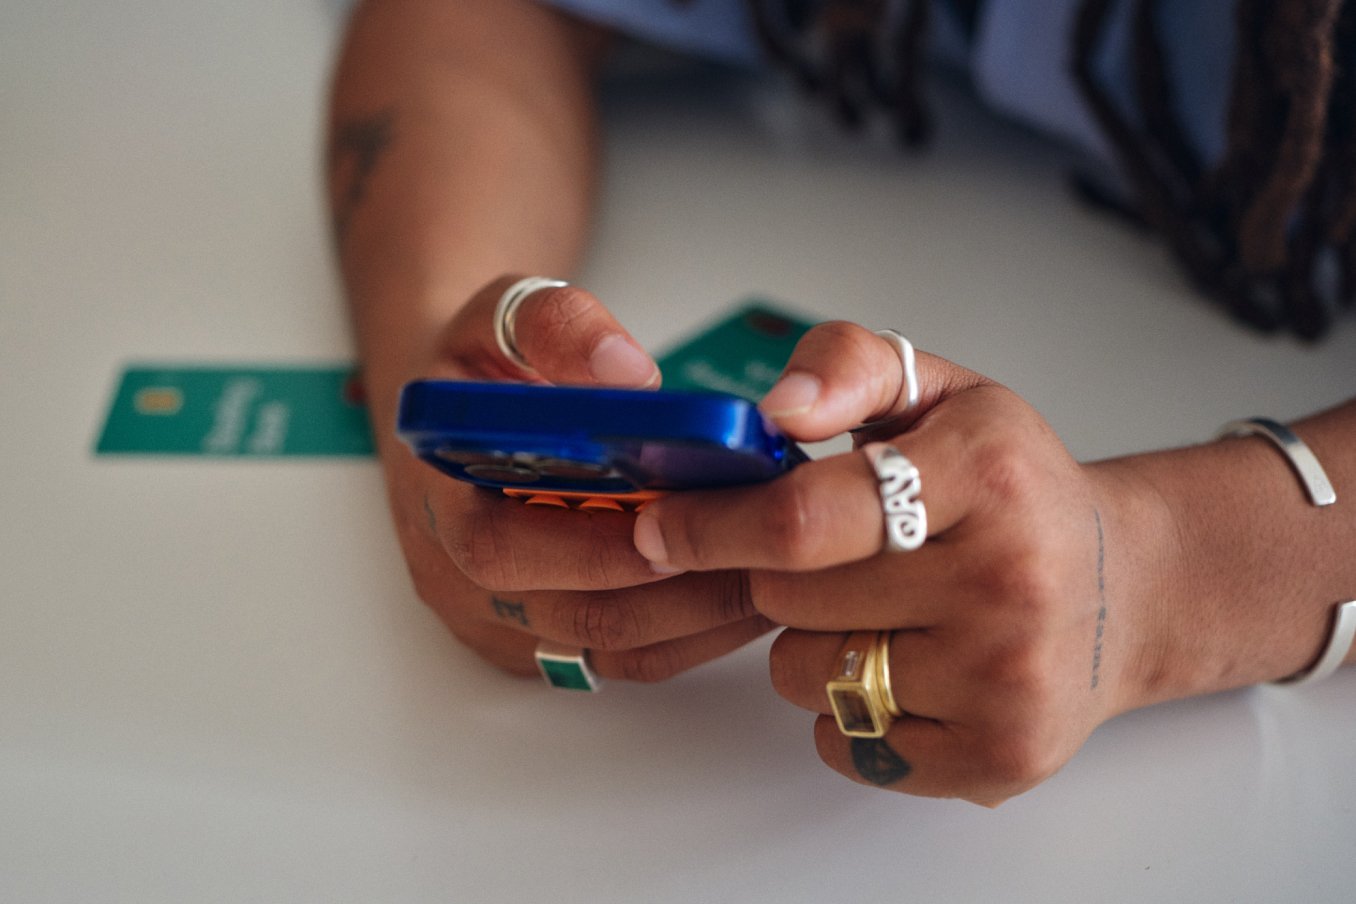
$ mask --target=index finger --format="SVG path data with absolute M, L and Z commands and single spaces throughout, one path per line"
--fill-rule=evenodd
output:
M 649 583 L 664 577 L 637 552 L 631 540 L 633 515 L 622 512 L 588 512 L 527 504 L 492 490 L 460 484 L 444 479 L 446 488 L 426 496 L 426 514 L 441 546 L 463 574 L 485 589 L 500 591 L 612 589 Z
M 634 546 L 658 569 L 703 570 L 751 568 L 791 571 L 810 571 L 865 559 L 885 549 L 886 518 L 883 482 L 866 456 L 877 448 L 871 447 L 808 463 L 768 483 L 709 491 L 676 493 L 649 503 L 635 519 Z M 926 512 L 926 534 L 932 537 L 953 527 L 969 511 L 976 488 L 967 478 L 964 435 L 949 429 L 923 429 L 898 438 L 892 445 L 903 451 L 919 472 L 918 495 Z

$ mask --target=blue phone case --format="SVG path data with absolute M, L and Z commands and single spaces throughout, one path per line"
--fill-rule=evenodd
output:
M 420 380 L 403 387 L 396 431 L 420 458 L 449 475 L 481 486 L 547 492 L 609 494 L 703 488 L 755 482 L 773 478 L 806 459 L 804 452 L 765 421 L 754 405 L 739 397 L 710 393 L 672 392 L 454 381 Z

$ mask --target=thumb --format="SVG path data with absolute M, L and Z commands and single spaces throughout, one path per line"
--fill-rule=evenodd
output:
M 541 380 L 560 384 L 647 388 L 658 387 L 661 375 L 655 361 L 593 294 L 574 286 L 548 287 L 531 292 L 517 306 L 508 332 L 510 340 L 531 369 L 527 371 L 507 357 L 496 342 L 494 322 L 502 295 L 520 280 L 515 276 L 507 276 L 494 281 L 475 294 L 452 323 L 442 351 L 474 371 L 503 380 Z

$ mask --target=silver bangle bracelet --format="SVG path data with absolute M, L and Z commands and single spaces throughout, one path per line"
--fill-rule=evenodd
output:
M 1336 503 L 1336 494 L 1326 473 L 1308 446 L 1287 427 L 1273 420 L 1262 417 L 1233 421 L 1223 426 L 1217 434 L 1217 439 L 1243 435 L 1256 435 L 1267 439 L 1285 456 L 1304 487 L 1313 505 L 1321 507 Z
M 1217 439 L 1243 435 L 1256 435 L 1267 439 L 1283 454 L 1298 477 L 1313 505 L 1319 508 L 1336 503 L 1336 493 L 1327 475 L 1315 455 L 1301 439 L 1284 425 L 1266 418 L 1252 418 L 1229 422 L 1217 433 Z M 1304 671 L 1272 683 L 1292 687 L 1313 683 L 1329 676 L 1341 666 L 1356 638 L 1356 599 L 1335 605 L 1329 638 L 1316 662 Z
M 1340 668 L 1356 637 L 1356 599 L 1336 605 L 1329 640 L 1318 660 L 1307 669 L 1290 677 L 1271 682 L 1279 686 L 1295 687 L 1314 683 L 1328 677 Z

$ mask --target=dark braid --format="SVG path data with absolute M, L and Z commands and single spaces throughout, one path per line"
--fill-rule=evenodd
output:
M 1160 28 L 1162 0 L 1082 0 L 1073 35 L 1072 73 L 1093 117 L 1114 150 L 1130 192 L 1128 201 L 1086 180 L 1080 187 L 1087 196 L 1162 235 L 1195 287 L 1244 322 L 1262 330 L 1289 329 L 1306 338 L 1319 338 L 1331 327 L 1334 311 L 1356 302 L 1356 0 L 1235 0 L 1236 49 L 1224 155 L 1208 170 L 1181 123 Z M 773 58 L 792 71 L 806 90 L 827 100 L 845 126 L 860 128 L 874 108 L 888 110 L 906 147 L 922 145 L 932 130 L 920 73 L 934 0 L 748 0 L 757 30 Z M 1094 67 L 1113 10 L 1128 2 L 1132 17 L 1134 109 L 1122 110 L 1100 83 Z M 982 0 L 950 0 L 966 31 L 973 32 L 982 10 Z
M 1312 180 L 1322 154 L 1325 122 L 1333 75 L 1332 29 L 1343 0 L 1293 0 L 1271 4 L 1272 21 L 1266 28 L 1263 40 L 1285 111 L 1281 140 L 1275 154 L 1275 165 L 1246 212 L 1240 225 L 1240 257 L 1250 272 L 1269 272 L 1284 266 L 1287 258 L 1286 237 L 1290 216 Z
M 925 144 L 932 132 L 932 117 L 922 97 L 923 46 L 930 24 L 931 0 L 911 0 L 898 23 L 891 20 L 892 0 L 748 0 L 753 22 L 761 40 L 771 57 L 793 72 L 806 92 L 826 99 L 845 128 L 861 129 L 871 108 L 891 110 L 901 142 L 911 149 Z

